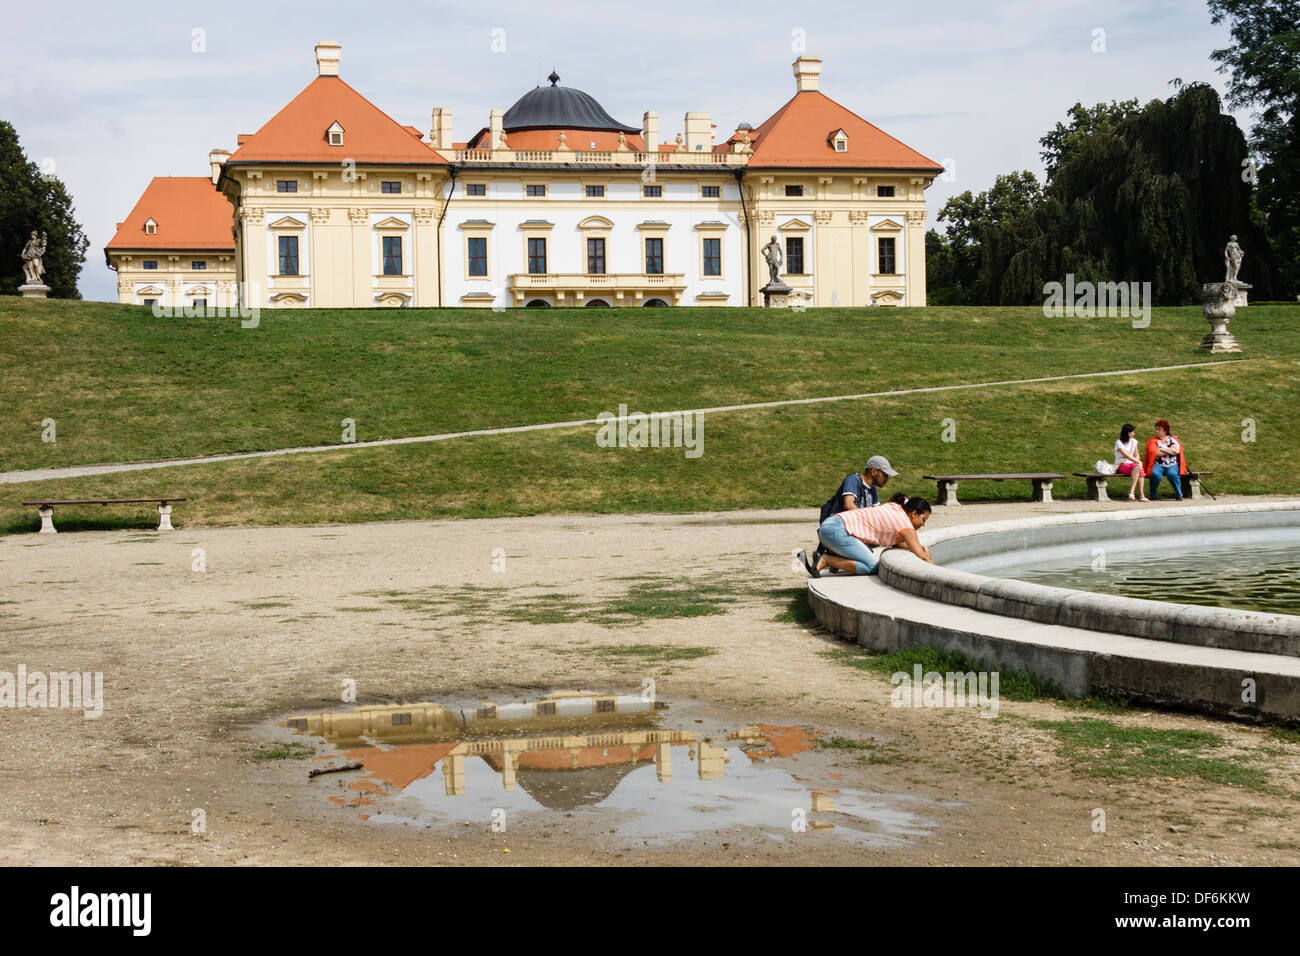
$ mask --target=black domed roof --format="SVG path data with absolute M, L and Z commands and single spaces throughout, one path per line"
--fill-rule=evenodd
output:
M 579 90 L 558 87 L 559 78 L 553 71 L 549 78 L 551 85 L 547 87 L 537 87 L 520 98 L 503 116 L 503 128 L 505 132 L 543 128 L 578 129 L 598 131 L 640 133 L 641 129 L 622 124 L 610 116 L 592 96 Z

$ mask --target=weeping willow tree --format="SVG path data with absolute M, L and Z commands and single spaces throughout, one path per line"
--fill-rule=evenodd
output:
M 1206 84 L 1183 85 L 1174 96 L 1139 107 L 1136 100 L 1071 108 L 1069 123 L 1060 123 L 1041 140 L 1048 180 L 1038 193 L 1031 172 L 1000 176 L 992 189 L 973 198 L 969 192 L 948 201 L 938 218 L 951 224 L 946 238 L 960 286 L 956 299 L 974 304 L 1041 304 L 1045 285 L 1073 274 L 1076 282 L 1150 282 L 1157 304 L 1183 304 L 1197 301 L 1200 284 L 1223 277 L 1223 245 L 1233 233 L 1250 255 L 1240 277 L 1254 284 L 1256 298 L 1269 298 L 1273 287 L 1272 258 L 1266 238 L 1252 216 L 1251 187 L 1242 174 L 1248 154 L 1244 136 L 1233 118 L 1222 113 L 1218 94 Z

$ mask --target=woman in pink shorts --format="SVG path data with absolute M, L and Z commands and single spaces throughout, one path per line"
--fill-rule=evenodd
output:
M 1133 477 L 1128 496 L 1129 500 L 1149 501 L 1142 481 L 1144 474 L 1142 462 L 1138 455 L 1138 441 L 1134 436 L 1135 426 L 1131 424 L 1123 424 L 1119 438 L 1114 445 L 1114 461 L 1117 475 Z M 1142 494 L 1140 500 L 1134 496 L 1140 490 Z

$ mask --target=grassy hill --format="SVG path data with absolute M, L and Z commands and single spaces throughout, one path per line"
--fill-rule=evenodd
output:
M 341 420 L 355 419 L 357 441 L 592 417 L 626 403 L 633 411 L 654 411 L 1179 364 L 1210 359 L 1194 347 L 1208 327 L 1197 309 L 1157 309 L 1145 330 L 1122 318 L 1046 319 L 1037 308 L 826 309 L 795 313 L 742 309 L 265 311 L 256 329 L 242 329 L 238 319 L 156 318 L 145 308 L 96 302 L 0 300 L 0 398 L 0 470 L 262 450 L 297 445 L 340 444 L 339 452 L 6 486 L 0 501 L 0 530 L 29 529 L 36 517 L 16 504 L 22 497 L 184 495 L 194 499 L 177 510 L 177 524 L 286 523 L 580 511 L 674 511 L 819 504 L 870 453 L 885 453 L 904 474 L 890 487 L 931 496 L 934 488 L 919 477 L 934 470 L 1084 470 L 1109 453 L 1120 424 L 1132 420 L 1145 438 L 1155 417 L 1168 417 L 1186 442 L 1193 467 L 1219 471 L 1216 492 L 1299 492 L 1300 306 L 1251 305 L 1233 321 L 1248 361 L 1200 369 L 724 413 L 706 418 L 703 457 L 688 460 L 679 449 L 597 448 L 594 428 L 484 437 L 434 444 L 347 450 L 341 443 Z M 140 517 L 63 509 L 59 527 L 140 525 Z M 971 485 L 962 498 L 1022 496 L 1019 485 Z M 57 442 L 40 441 L 45 419 L 56 421 Z M 1256 421 L 1257 442 L 1241 441 L 1245 418 Z M 940 441 L 946 418 L 955 420 L 957 442 Z M 1058 485 L 1061 494 L 1082 496 L 1081 480 Z

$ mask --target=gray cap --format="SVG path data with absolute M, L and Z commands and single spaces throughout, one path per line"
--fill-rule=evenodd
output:
M 864 467 L 864 471 L 878 470 L 889 476 L 897 476 L 899 473 L 892 468 L 888 460 L 882 456 L 876 455 L 868 459 Z

